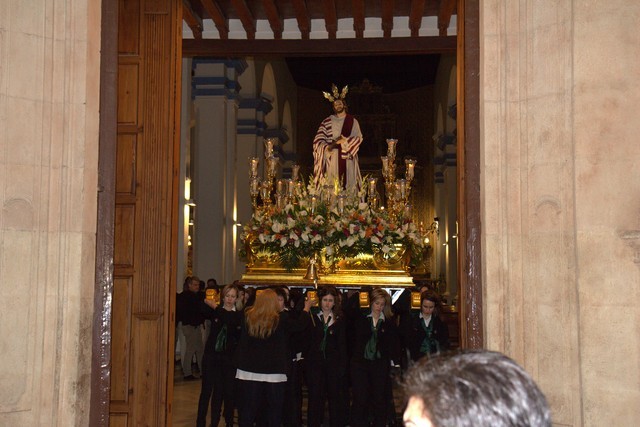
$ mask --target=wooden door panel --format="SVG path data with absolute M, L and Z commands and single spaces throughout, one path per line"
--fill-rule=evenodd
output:
M 171 298 L 175 293 L 175 285 L 171 280 L 177 218 L 177 165 L 179 126 L 175 103 L 179 99 L 180 65 L 181 2 L 172 0 L 123 0 L 119 2 L 118 127 L 116 158 L 116 192 L 114 246 L 114 283 L 112 316 L 110 425 L 115 426 L 143 425 L 156 426 L 165 425 L 167 421 L 167 402 L 172 394 L 168 381 L 169 354 L 173 355 L 173 309 Z

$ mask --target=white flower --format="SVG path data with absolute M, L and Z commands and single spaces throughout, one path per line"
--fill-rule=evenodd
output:
M 312 243 L 314 243 L 322 240 L 322 238 L 320 234 L 318 234 L 314 236 L 311 240 Z
M 349 236 L 346 240 L 346 242 L 347 246 L 351 247 L 356 241 L 355 237 L 353 236 Z
M 289 228 L 293 228 L 295 226 L 296 222 L 293 218 L 289 217 L 287 219 L 287 227 Z
M 332 246 L 327 246 L 326 249 L 326 253 L 328 256 L 332 256 L 334 252 L 334 250 Z M 317 235 L 316 237 L 318 237 Z
M 382 248 L 383 253 L 387 254 L 389 252 L 391 248 L 387 245 L 383 245 Z
M 274 233 L 279 233 L 284 228 L 283 224 L 280 223 L 276 221 L 277 222 L 274 222 L 271 228 Z
M 364 202 L 362 202 L 358 204 L 358 209 L 364 213 L 365 212 L 368 210 L 368 204 Z
M 289 213 L 293 211 L 294 207 L 292 204 L 288 204 L 284 207 L 284 211 L 287 213 Z
M 297 249 L 300 245 L 300 240 L 296 239 L 294 243 L 294 245 Z
M 299 238 L 295 232 L 293 231 L 291 231 L 289 235 L 289 238 L 295 240 L 296 242 Z
M 376 244 L 380 244 L 381 242 L 379 238 L 377 236 L 373 235 L 370 239 L 372 243 Z
M 261 243 L 263 244 L 267 243 L 267 240 L 265 235 L 264 234 L 260 234 L 258 237 Z
M 309 236 L 308 231 L 306 231 L 301 234 L 301 236 L 302 240 L 306 242 L 309 242 Z
M 288 240 L 287 237 L 282 237 L 280 240 L 280 247 L 284 247 L 287 243 Z

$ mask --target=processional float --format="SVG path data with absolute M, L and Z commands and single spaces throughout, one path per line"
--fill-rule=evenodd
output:
M 321 182 L 317 185 L 312 178 L 306 183 L 300 175 L 298 165 L 293 165 L 291 178 L 276 179 L 278 159 L 273 152 L 275 140 L 265 139 L 265 164 L 263 178 L 259 177 L 259 158 L 249 158 L 250 191 L 253 213 L 249 223 L 245 224 L 241 238 L 242 244 L 240 256 L 246 263 L 246 271 L 241 280 L 241 284 L 258 286 L 273 285 L 301 286 L 308 287 L 310 283 L 349 287 L 375 286 L 392 287 L 413 286 L 411 268 L 421 263 L 425 249 L 423 232 L 414 222 L 409 201 L 416 163 L 416 159 L 405 159 L 404 178 L 396 178 L 396 139 L 387 139 L 387 155 L 381 157 L 385 204 L 378 190 L 378 178 L 365 177 L 358 188 L 343 189 L 339 182 Z

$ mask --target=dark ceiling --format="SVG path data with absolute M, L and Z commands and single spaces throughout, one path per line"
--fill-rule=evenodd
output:
M 339 86 L 359 84 L 365 79 L 369 80 L 372 85 L 381 87 L 384 93 L 392 93 L 405 91 L 428 85 L 433 84 L 440 58 L 440 54 L 432 54 L 428 55 L 405 55 L 371 56 L 308 57 L 294 57 L 286 58 L 286 62 L 295 82 L 299 86 L 316 90 L 328 90 L 331 84 L 334 83 Z

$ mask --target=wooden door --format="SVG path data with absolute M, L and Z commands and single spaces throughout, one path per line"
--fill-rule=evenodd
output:
M 181 54 L 181 2 L 173 0 L 119 0 L 118 22 L 118 91 L 115 203 L 114 276 L 112 308 L 110 426 L 146 425 L 153 426 L 165 425 L 170 418 L 170 401 L 172 390 L 175 285 L 172 272 L 175 258 L 175 233 L 177 221 L 177 177 L 179 137 L 179 93 Z

